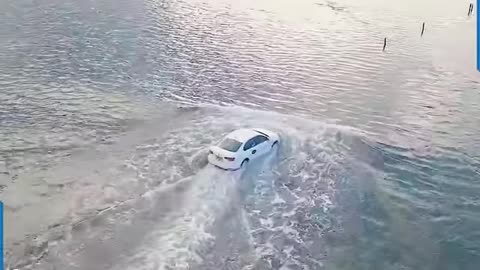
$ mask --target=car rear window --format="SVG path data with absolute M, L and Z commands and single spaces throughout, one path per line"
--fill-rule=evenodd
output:
M 239 149 L 242 144 L 242 143 L 233 139 L 229 138 L 226 138 L 220 142 L 219 147 L 223 149 L 231 152 L 235 152 Z

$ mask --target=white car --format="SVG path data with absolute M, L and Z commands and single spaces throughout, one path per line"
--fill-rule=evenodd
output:
M 226 170 L 236 170 L 246 165 L 250 161 L 252 161 L 259 157 L 268 153 L 279 143 L 279 136 L 274 132 L 263 129 L 248 129 L 244 128 L 232 132 L 222 139 L 218 145 L 210 147 L 208 158 L 209 163 Z

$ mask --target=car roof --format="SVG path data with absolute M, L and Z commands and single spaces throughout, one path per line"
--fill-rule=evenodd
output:
M 245 142 L 250 139 L 258 135 L 260 135 L 262 134 L 258 132 L 253 129 L 241 128 L 243 129 L 239 129 L 232 132 L 225 137 L 230 138 L 231 138 L 241 142 Z

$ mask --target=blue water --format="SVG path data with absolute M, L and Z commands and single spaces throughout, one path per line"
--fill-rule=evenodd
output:
M 0 7 L 0 196 L 5 205 L 5 249 L 7 269 L 211 269 L 396 269 L 473 270 L 480 265 L 480 79 L 475 67 L 476 14 L 467 17 L 469 1 L 382 1 L 378 0 L 298 1 L 165 0 L 113 1 L 6 0 Z M 225 175 L 205 166 L 204 150 L 232 129 L 246 126 L 262 126 L 278 131 L 283 137 L 279 152 L 241 175 Z M 382 52 L 384 37 L 388 39 L 386 50 Z M 423 21 L 426 25 L 424 36 L 420 36 Z

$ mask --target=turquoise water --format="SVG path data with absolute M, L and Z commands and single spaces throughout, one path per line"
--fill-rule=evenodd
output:
M 474 270 L 480 265 L 480 78 L 475 68 L 475 15 L 467 17 L 469 1 L 312 1 L 149 0 L 137 1 L 21 1 L 6 1 L 0 8 L 0 199 L 5 203 L 6 267 L 22 269 L 212 269 L 420 269 Z M 283 141 L 278 153 L 240 175 L 224 174 L 205 166 L 204 150 L 230 130 L 246 126 L 262 126 L 278 131 Z M 386 50 L 382 52 L 384 37 L 388 39 Z M 420 36 L 423 21 L 426 34 Z

